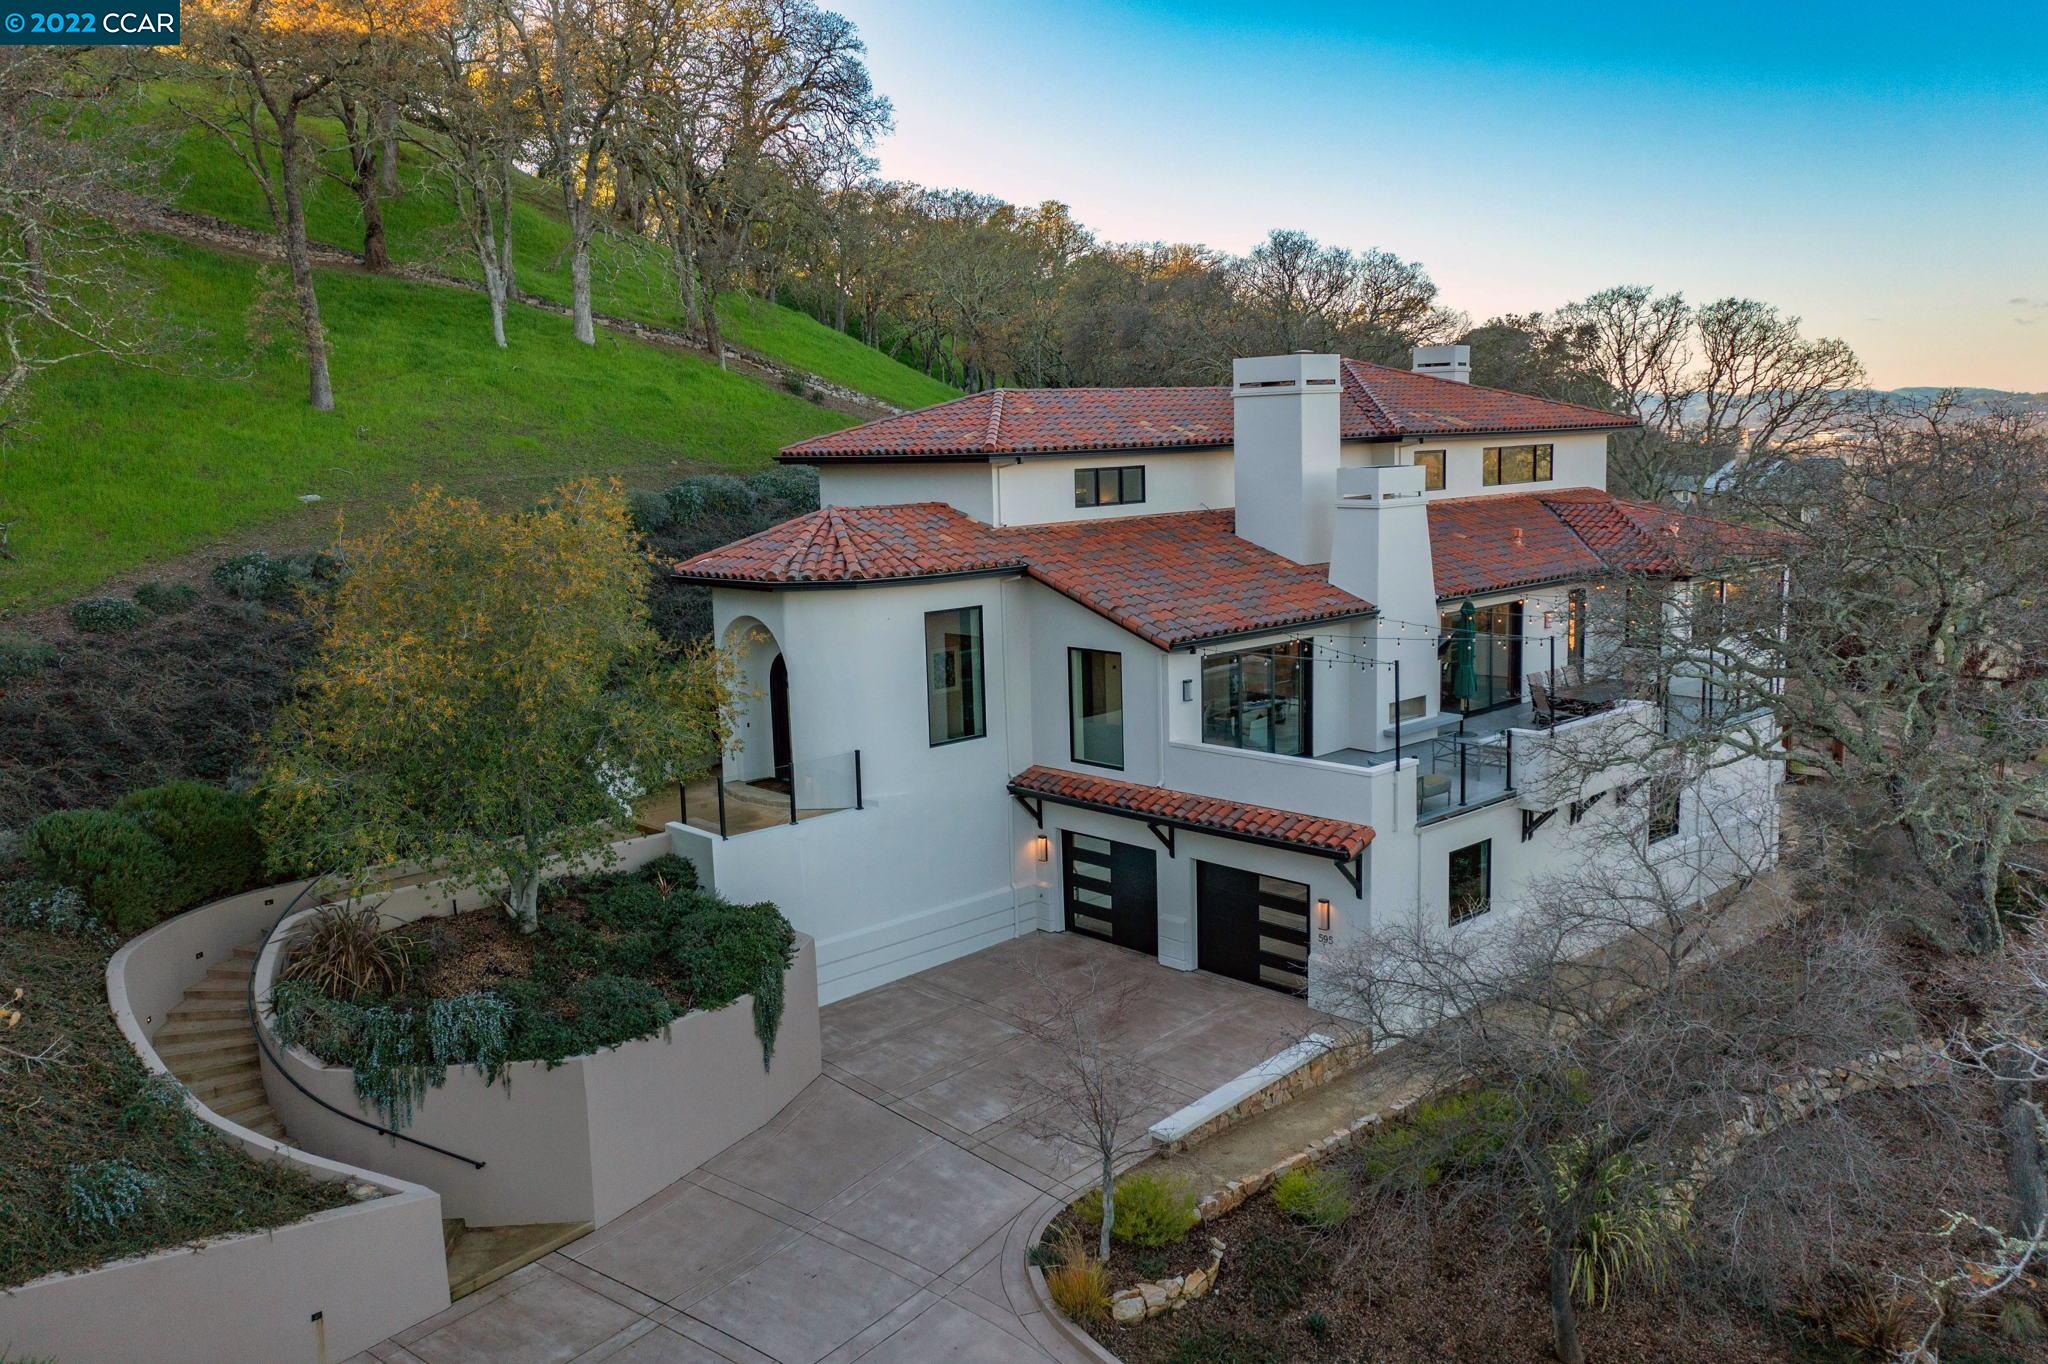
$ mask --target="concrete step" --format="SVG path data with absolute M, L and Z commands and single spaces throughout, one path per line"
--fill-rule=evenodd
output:
M 188 994 L 184 1000 L 166 1013 L 166 1023 L 181 1021 L 200 1021 L 226 1019 L 245 1019 L 249 1016 L 246 1000 L 235 998 L 216 999 L 196 998 Z
M 275 1121 L 275 1116 L 266 1099 L 259 1090 L 253 1097 L 247 1097 L 230 1104 L 208 1104 L 213 1111 L 223 1117 L 247 1126 L 252 1126 L 261 1121 Z
M 264 1136 L 281 1141 L 288 1140 L 287 1134 L 273 1114 L 271 1116 L 266 1108 L 264 1118 L 257 1121 L 246 1121 L 236 1120 L 243 1126 Z
M 203 979 L 213 981 L 225 981 L 246 980 L 253 972 L 255 958 L 232 957 L 210 967 Z
M 216 1039 L 227 1039 L 246 1035 L 253 1041 L 251 1026 L 245 1014 L 221 1018 L 204 1018 L 196 1019 L 168 1017 L 156 1034 L 156 1040 L 167 1043 Z
M 207 977 L 186 992 L 184 1000 L 189 1002 L 219 1000 L 236 1001 L 246 1001 L 248 993 L 245 975 L 237 980 L 217 980 Z
M 260 1072 L 253 1065 L 238 1070 L 186 1082 L 191 1092 L 203 1102 L 217 1111 L 221 1111 L 221 1104 L 239 1102 L 251 1096 L 263 1097 L 265 1093 Z
M 155 1049 L 167 1067 L 183 1079 L 203 1073 L 219 1073 L 221 1068 L 257 1064 L 258 1052 L 253 1035 L 229 1036 L 157 1043 Z

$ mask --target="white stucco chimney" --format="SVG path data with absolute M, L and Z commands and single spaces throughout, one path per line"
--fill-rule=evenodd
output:
M 1415 347 L 1412 352 L 1412 371 L 1468 384 L 1471 378 L 1470 347 L 1466 345 L 1435 345 Z
M 1299 563 L 1314 564 L 1330 560 L 1339 458 L 1340 357 L 1332 354 L 1298 354 L 1244 358 L 1233 361 L 1234 468 L 1236 534 Z
M 1434 628 L 1438 612 L 1425 496 L 1426 470 L 1418 464 L 1345 468 L 1338 471 L 1329 582 L 1379 608 L 1379 620 L 1374 623 L 1373 657 L 1383 662 L 1401 661 L 1398 691 L 1393 668 L 1379 667 L 1364 669 L 1364 731 L 1354 735 L 1353 744 L 1372 750 L 1383 748 L 1396 702 L 1420 698 L 1421 713 L 1433 712 L 1439 687 Z

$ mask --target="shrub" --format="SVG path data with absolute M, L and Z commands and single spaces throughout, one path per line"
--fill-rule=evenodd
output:
M 148 612 L 135 601 L 116 597 L 96 597 L 82 599 L 73 603 L 67 613 L 71 624 L 78 630 L 91 633 L 125 633 L 142 624 L 148 617 Z
M 29 830 L 24 853 L 32 869 L 42 878 L 77 890 L 100 918 L 125 937 L 141 932 L 177 908 L 168 891 L 179 881 L 178 868 L 159 840 L 142 826 L 114 812 L 95 810 L 58 811 L 37 821 Z
M 1272 1195 L 1277 1206 L 1295 1220 L 1320 1229 L 1332 1228 L 1345 1220 L 1352 1210 L 1352 1202 L 1344 1178 L 1334 1171 L 1305 1166 L 1287 1172 L 1274 1183 Z
M 709 897 L 700 909 L 681 918 L 662 945 L 676 984 L 685 995 L 685 1008 L 719 1008 L 745 994 L 752 994 L 756 1034 L 762 1042 L 764 1070 L 770 1065 L 784 1005 L 784 975 L 795 956 L 794 931 L 772 904 L 737 906 Z
M 1109 1283 L 1106 1265 L 1094 1257 L 1077 1229 L 1070 1224 L 1062 1226 L 1051 1241 L 1040 1246 L 1049 1262 L 1044 1269 L 1047 1291 L 1060 1311 L 1070 1319 L 1082 1323 L 1106 1319 L 1109 1302 Z
M 219 590 L 242 601 L 265 601 L 287 597 L 297 586 L 317 580 L 325 580 L 339 575 L 341 563 L 338 557 L 314 550 L 281 557 L 258 549 L 230 556 L 217 562 L 210 571 L 210 579 Z
M 63 1187 L 64 1220 L 77 1232 L 111 1233 L 154 1210 L 162 1185 L 158 1177 L 117 1158 L 70 1165 Z
M 628 510 L 635 528 L 644 534 L 654 534 L 666 529 L 674 522 L 674 511 L 667 493 L 642 491 L 630 494 L 627 499 Z
M 19 879 L 0 882 L 0 926 L 23 930 L 38 930 L 76 938 L 102 938 L 106 936 L 104 925 L 92 910 L 81 893 L 72 887 L 34 879 Z
M 478 992 L 432 1000 L 420 1008 L 382 1004 L 363 1005 L 331 998 L 302 983 L 281 983 L 272 992 L 272 1023 L 279 1038 L 288 1045 L 301 1047 L 327 1063 L 351 1067 L 355 1093 L 364 1103 L 376 1108 L 390 1128 L 403 1128 L 428 1089 L 443 1085 L 449 1066 L 474 1065 L 493 1085 L 505 1077 L 513 1017 L 513 1004 L 493 993 Z
M 1184 1181 L 1139 1172 L 1117 1180 L 1114 1187 L 1114 1220 L 1111 1230 L 1111 1238 L 1144 1248 L 1157 1248 L 1179 1242 L 1200 1220 L 1194 1188 Z M 1098 1226 L 1102 1220 L 1101 1190 L 1095 1188 L 1075 1204 L 1076 1215 Z
M 133 594 L 135 601 L 152 616 L 164 616 L 178 614 L 192 607 L 198 600 L 197 589 L 186 583 L 147 582 L 137 587 Z
M 368 995 L 392 995 L 404 990 L 411 958 L 404 938 L 384 933 L 377 911 L 361 904 L 337 904 L 320 907 L 294 940 L 279 976 L 281 980 L 303 982 L 335 998 L 353 1000 Z
M 10 637 L 0 639 L 0 681 L 30 676 L 55 662 L 57 656 L 54 646 L 45 641 Z
M 1589 1308 L 1606 1308 L 1622 1283 L 1633 1276 L 1655 1283 L 1662 1279 L 1673 1255 L 1684 1248 L 1685 1216 L 1639 1160 L 1625 1154 L 1606 1159 L 1594 1177 L 1591 1206 L 1571 1255 L 1570 1285 L 1581 1304 Z M 1552 1148 L 1553 1171 L 1561 1194 L 1570 1193 L 1586 1148 L 1582 1138 Z
M 815 468 L 799 465 L 774 465 L 748 475 L 746 483 L 762 503 L 771 504 L 788 515 L 816 509 L 819 504 L 819 477 Z
M 667 497 L 670 505 L 672 523 L 685 525 L 707 518 L 747 517 L 756 510 L 758 496 L 743 479 L 730 475 L 701 475 L 688 478 L 668 490 Z
M 693 863 L 673 853 L 666 853 L 641 866 L 635 874 L 637 879 L 655 886 L 665 894 L 696 889 L 699 883 L 697 869 Z
M 264 849 L 256 824 L 256 804 L 249 796 L 196 781 L 175 781 L 129 793 L 116 803 L 114 810 L 131 818 L 160 841 L 178 868 L 177 883 L 171 892 L 178 908 L 187 908 L 261 884 L 264 867 Z
M 1392 1181 L 1427 1188 L 1447 1174 L 1468 1172 L 1483 1167 L 1502 1146 L 1504 1124 L 1513 1118 L 1513 1105 L 1508 1096 L 1492 1090 L 1476 1090 L 1421 1102 L 1406 1120 L 1383 1128 L 1360 1148 L 1360 1165 L 1366 1176 L 1373 1181 Z

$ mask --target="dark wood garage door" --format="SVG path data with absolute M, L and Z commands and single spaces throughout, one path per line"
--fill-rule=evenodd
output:
M 1308 885 L 1216 864 L 1197 862 L 1197 956 L 1200 969 L 1295 994 L 1306 993 L 1310 905 Z
M 1063 835 L 1063 852 L 1066 928 L 1156 957 L 1158 945 L 1156 868 L 1153 850 L 1067 830 Z

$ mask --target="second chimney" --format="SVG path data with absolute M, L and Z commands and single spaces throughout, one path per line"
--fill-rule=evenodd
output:
M 1413 348 L 1411 368 L 1414 372 L 1468 384 L 1471 378 L 1470 345 L 1445 345 L 1421 346 Z

